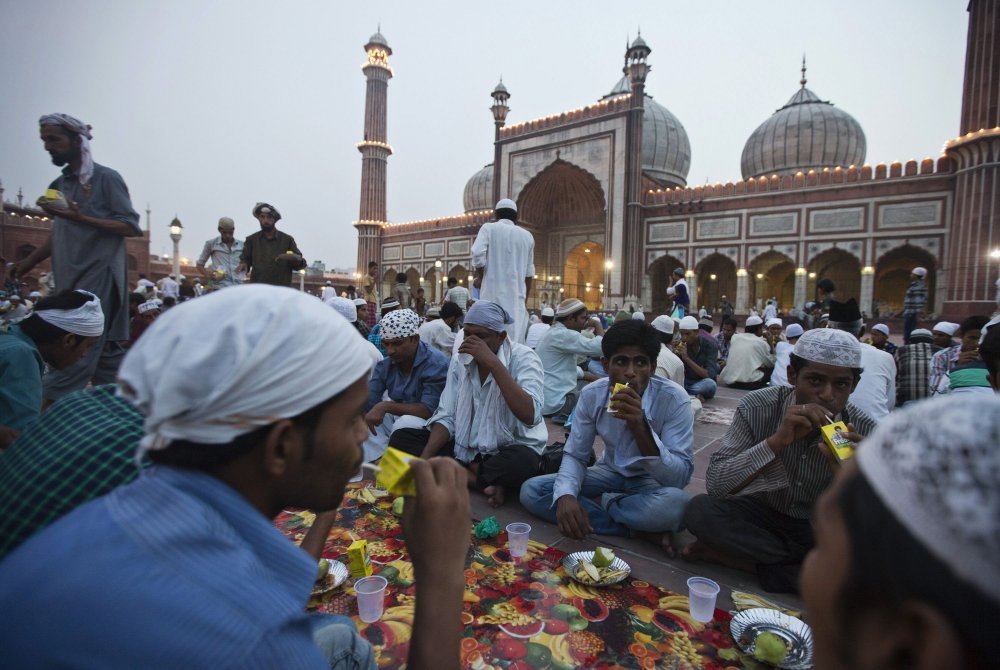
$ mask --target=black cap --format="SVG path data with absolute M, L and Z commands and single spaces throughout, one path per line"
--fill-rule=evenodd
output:
M 862 316 L 857 302 L 853 297 L 845 302 L 831 301 L 829 312 L 830 321 L 842 323 L 851 323 L 861 320 Z
M 440 309 L 440 317 L 443 319 L 455 316 L 461 316 L 463 312 L 460 306 L 453 302 L 448 301 L 443 303 Z

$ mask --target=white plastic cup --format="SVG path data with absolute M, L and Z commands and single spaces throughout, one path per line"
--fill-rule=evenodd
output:
M 527 555 L 529 536 L 531 529 L 530 525 L 523 523 L 512 523 L 506 526 L 506 530 L 508 535 L 508 549 L 512 557 L 519 558 Z
M 703 577 L 696 576 L 688 579 L 687 583 L 689 590 L 689 610 L 692 617 L 699 622 L 706 623 L 712 621 L 718 594 L 720 590 L 718 583 Z
M 369 576 L 357 580 L 354 584 L 354 588 L 357 598 L 359 617 L 364 623 L 372 623 L 377 621 L 382 617 L 384 606 L 384 594 L 387 584 L 386 578 L 379 576 Z

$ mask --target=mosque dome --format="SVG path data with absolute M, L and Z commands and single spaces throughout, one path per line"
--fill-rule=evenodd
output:
M 475 173 L 468 181 L 465 187 L 463 198 L 465 212 L 469 213 L 475 211 L 490 210 L 494 207 L 493 196 L 493 186 L 494 164 L 490 163 Z
M 801 87 L 788 102 L 755 130 L 746 142 L 741 158 L 741 171 L 744 179 L 774 174 L 793 174 L 797 172 L 863 164 L 866 153 L 866 139 L 860 124 L 848 113 L 835 107 L 831 102 L 820 100 L 806 85 L 804 69 Z
M 647 94 L 644 101 L 642 149 L 641 159 L 643 172 L 654 179 L 672 186 L 685 186 L 691 160 L 691 147 L 686 131 L 678 119 L 665 107 L 657 102 Z M 628 77 L 624 76 L 604 98 L 608 98 L 630 93 L 631 89 Z
M 387 47 L 389 46 L 385 37 L 380 33 L 382 32 L 378 31 L 371 36 L 368 42 L 369 45 L 377 45 Z

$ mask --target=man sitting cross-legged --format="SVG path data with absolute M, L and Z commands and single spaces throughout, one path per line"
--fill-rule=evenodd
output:
M 688 496 L 682 489 L 688 484 L 693 468 L 693 416 L 688 395 L 680 385 L 651 375 L 661 345 L 656 329 L 644 322 L 630 319 L 613 325 L 602 339 L 603 364 L 609 376 L 588 385 L 581 393 L 559 472 L 530 479 L 522 485 L 520 501 L 534 515 L 558 524 L 562 534 L 580 540 L 591 532 L 607 535 L 642 535 L 659 543 L 670 553 L 669 534 L 679 529 Z M 605 450 L 594 467 L 586 467 L 598 435 L 604 440 Z M 629 385 L 614 394 L 610 411 L 608 398 L 616 383 Z
M 390 441 L 393 447 L 427 458 L 437 455 L 453 456 L 467 467 L 469 486 L 483 492 L 495 508 L 504 502 L 504 488 L 517 490 L 525 480 L 538 473 L 539 457 L 545 446 L 548 433 L 541 414 L 543 391 L 543 370 L 538 356 L 528 346 L 511 342 L 504 327 L 512 322 L 511 317 L 500 304 L 482 300 L 471 307 L 465 317 L 464 336 L 456 357 L 452 357 L 445 388 L 436 411 L 423 429 L 404 428 L 393 432 Z
M 816 329 L 805 332 L 796 342 L 787 371 L 789 386 L 775 386 L 749 393 L 741 401 L 721 447 L 710 460 L 706 478 L 707 494 L 692 498 L 683 517 L 685 526 L 698 540 L 684 549 L 684 558 L 716 562 L 756 573 L 765 591 L 795 592 L 801 561 L 814 544 L 811 520 L 816 500 L 829 485 L 838 464 L 821 439 L 820 426 L 830 421 L 844 421 L 849 430 L 845 435 L 855 443 L 874 429 L 876 423 L 865 413 L 847 401 L 861 374 L 861 345 L 855 336 L 835 329 Z

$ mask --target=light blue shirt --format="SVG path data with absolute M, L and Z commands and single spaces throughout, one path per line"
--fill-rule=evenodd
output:
M 601 337 L 587 338 L 579 332 L 568 329 L 563 323 L 556 321 L 544 336 L 535 349 L 545 369 L 543 415 L 547 416 L 559 411 L 565 401 L 566 396 L 576 388 L 579 368 L 576 363 L 576 356 L 601 357 Z
M 369 381 L 369 397 L 366 409 L 369 410 L 382 400 L 387 391 L 390 400 L 399 403 L 423 403 L 432 413 L 437 409 L 447 375 L 449 360 L 439 351 L 429 346 L 426 342 L 420 340 L 410 373 L 404 375 L 398 366 L 387 356 L 375 366 Z
M 329 665 L 313 642 L 306 607 L 315 575 L 315 561 L 273 527 L 244 497 L 217 478 L 199 472 L 156 466 L 144 472 L 136 481 L 80 507 L 25 542 L 0 563 L 0 643 L 5 668 L 73 667 L 128 668 L 325 668 Z
M 530 426 L 520 422 L 505 403 L 497 419 L 511 432 L 512 440 L 509 444 L 526 445 L 540 453 L 544 450 L 548 436 L 548 431 L 541 414 L 544 375 L 541 363 L 535 352 L 525 345 L 511 343 L 511 355 L 506 367 L 520 388 L 530 395 L 533 401 L 533 422 Z M 464 462 L 468 462 L 475 458 L 477 445 L 474 438 L 479 434 L 478 426 L 483 417 L 483 401 L 496 382 L 491 372 L 483 384 L 478 383 L 478 366 L 475 361 L 463 366 L 455 356 L 450 363 L 446 385 L 436 412 L 427 422 L 427 427 L 439 422 L 454 437 L 458 395 L 463 386 L 463 380 L 468 375 L 473 375 L 472 427 L 470 433 L 473 439 L 469 449 L 461 449 L 457 444 L 455 448 L 456 457 Z
M 236 269 L 239 265 L 244 245 L 243 241 L 235 238 L 231 246 L 227 246 L 220 235 L 206 242 L 201 255 L 197 261 L 197 266 L 202 267 L 211 259 L 212 272 L 223 270 L 224 276 L 216 281 L 217 286 L 230 286 L 237 285 L 236 274 Z
M 681 385 L 651 376 L 642 398 L 642 407 L 654 441 L 659 451 L 659 456 L 643 456 L 631 432 L 624 421 L 608 414 L 609 379 L 598 380 L 585 387 L 576 406 L 571 433 L 564 448 L 564 456 L 553 486 L 553 504 L 563 495 L 578 495 L 593 448 L 595 437 L 599 434 L 606 447 L 598 462 L 625 477 L 650 475 L 662 486 L 682 489 L 689 482 L 693 469 L 693 414 L 689 397 Z

